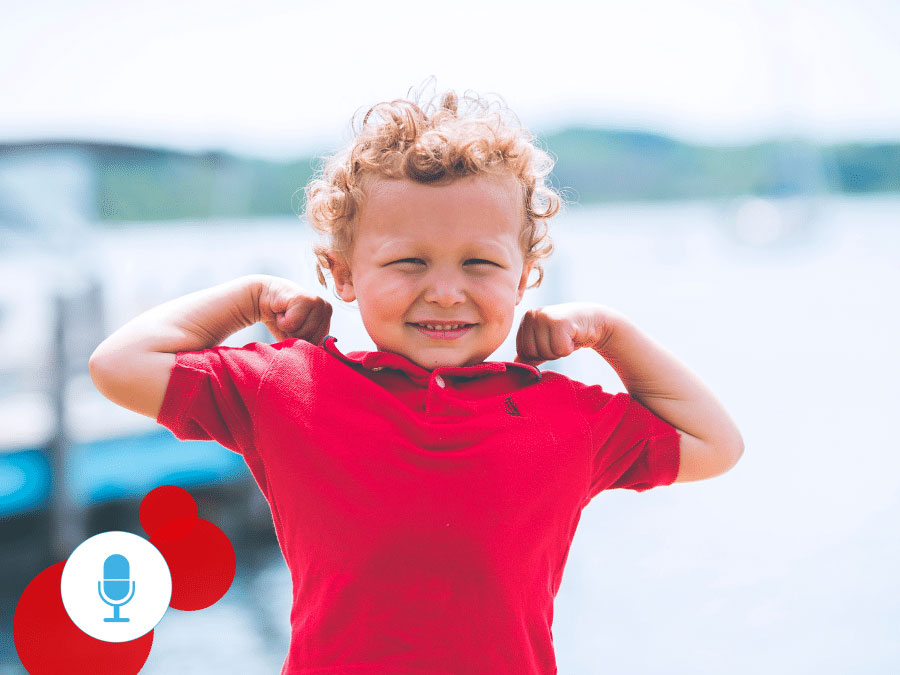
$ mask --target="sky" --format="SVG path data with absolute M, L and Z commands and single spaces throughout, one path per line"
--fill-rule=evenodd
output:
M 0 141 L 72 138 L 148 144 L 191 150 L 222 150 L 278 159 L 330 148 L 349 139 L 351 115 L 379 101 L 401 97 L 433 75 L 436 88 L 499 94 L 529 129 L 542 134 L 572 123 L 656 131 L 701 143 L 738 144 L 778 135 L 800 136 L 824 142 L 900 139 L 900 4 L 894 0 L 669 0 L 508 2 L 396 0 L 392 3 L 210 0 L 137 2 L 36 0 L 28 3 L 4 3 L 0 28 Z

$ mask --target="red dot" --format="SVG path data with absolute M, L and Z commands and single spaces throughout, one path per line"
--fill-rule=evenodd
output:
M 163 555 L 169 567 L 172 579 L 172 592 L 170 607 L 181 610 L 198 610 L 212 605 L 222 597 L 230 587 L 235 576 L 236 562 L 234 550 L 230 541 L 223 531 L 211 522 L 201 519 L 184 518 L 170 521 L 157 530 L 149 539 Z
M 139 518 L 142 526 L 147 534 L 152 536 L 156 530 L 170 521 L 181 518 L 198 518 L 198 507 L 192 496 L 185 489 L 171 485 L 166 485 L 155 488 L 142 499 L 139 511 Z
M 20 659 L 30 675 L 58 675 L 63 672 L 69 675 L 136 675 L 145 663 L 153 643 L 153 631 L 132 641 L 115 643 L 98 640 L 81 631 L 71 620 L 65 610 L 61 596 L 61 578 L 65 560 L 44 570 L 33 579 L 25 589 L 16 606 L 13 625 L 14 643 Z

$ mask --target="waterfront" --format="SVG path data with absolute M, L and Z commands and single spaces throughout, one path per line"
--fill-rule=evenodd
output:
M 899 401 L 895 384 L 900 368 L 894 349 L 900 330 L 893 292 L 900 284 L 900 198 L 827 199 L 817 203 L 811 222 L 777 221 L 779 210 L 756 210 L 770 218 L 743 222 L 735 215 L 749 211 L 710 203 L 629 204 L 574 209 L 560 218 L 554 233 L 557 248 L 541 288 L 527 292 L 516 317 L 533 306 L 572 300 L 603 302 L 622 311 L 701 376 L 729 410 L 743 433 L 746 452 L 736 468 L 720 478 L 637 493 L 623 491 L 600 494 L 584 511 L 557 598 L 553 632 L 560 675 L 604 673 L 819 674 L 895 672 L 900 666 L 900 584 L 895 573 L 900 566 L 900 491 L 896 479 L 900 454 L 889 426 Z M 153 225 L 97 234 L 95 250 L 81 250 L 77 265 L 102 272 L 109 301 L 108 328 L 118 326 L 138 311 L 181 293 L 252 271 L 269 271 L 317 288 L 303 224 L 292 222 L 220 225 L 210 241 L 210 223 Z M 287 647 L 290 588 L 287 570 L 268 537 L 265 544 L 247 552 L 232 589 L 213 607 L 194 613 L 170 611 L 159 625 L 145 673 L 278 673 Z M 620 392 L 622 388 L 613 370 L 593 353 L 583 351 L 543 367 Z M 72 426 L 80 438 L 99 432 L 93 419 L 117 419 L 121 428 L 153 424 L 81 396 Z M 344 351 L 371 348 L 356 312 L 322 291 L 336 305 L 332 328 Z M 42 309 L 34 307 L 21 341 L 2 351 L 38 368 L 49 335 L 39 329 Z M 4 635 L 1 675 L 19 674 L 8 633 Z M 493 358 L 506 361 L 514 355 L 514 333 Z M 263 336 L 250 328 L 226 342 L 239 345 Z M 24 265 L 3 267 L 4 280 L 29 273 Z

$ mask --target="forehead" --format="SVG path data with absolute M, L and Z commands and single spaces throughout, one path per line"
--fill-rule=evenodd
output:
M 464 235 L 496 236 L 506 234 L 518 235 L 523 225 L 524 211 L 519 183 L 512 175 L 497 176 L 470 176 L 441 184 L 425 184 L 406 179 L 372 178 L 369 183 L 359 219 L 359 235 L 367 236 L 397 234 L 426 236 L 430 233 L 439 233 L 443 236 Z

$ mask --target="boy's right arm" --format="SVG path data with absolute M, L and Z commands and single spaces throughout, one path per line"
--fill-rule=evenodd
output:
M 330 304 L 288 280 L 268 275 L 248 275 L 161 304 L 134 318 L 105 339 L 94 351 L 89 362 L 90 375 L 98 391 L 114 403 L 154 419 L 158 417 L 177 353 L 207 349 L 219 344 L 238 330 L 262 320 L 278 341 L 296 336 L 316 343 L 327 335 L 331 314 Z

